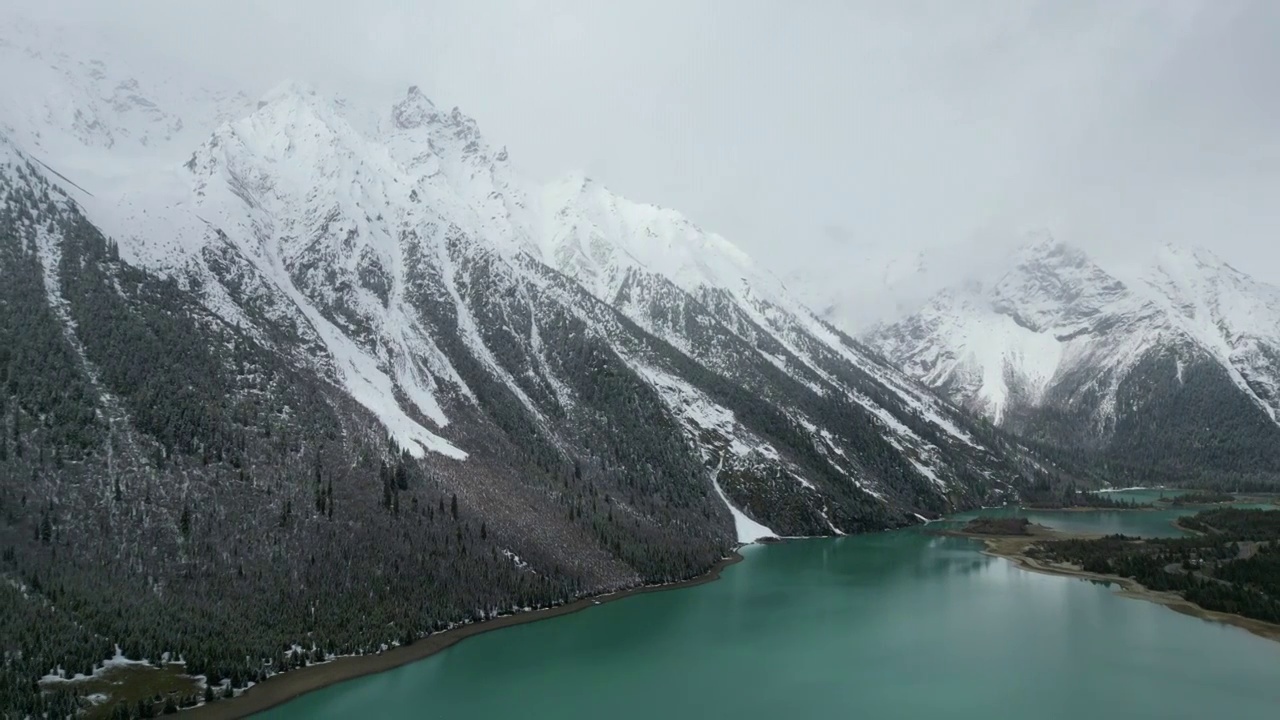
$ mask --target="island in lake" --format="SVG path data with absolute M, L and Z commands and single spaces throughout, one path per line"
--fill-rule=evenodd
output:
M 1228 508 L 1205 510 L 1193 516 L 1179 518 L 1174 524 L 1192 535 L 1175 538 L 1140 538 L 1123 535 L 1092 536 L 1060 532 L 1020 518 L 975 517 L 963 528 L 945 534 L 984 539 L 989 553 L 1009 558 L 1026 569 L 1114 582 L 1123 586 L 1127 595 L 1155 601 L 1187 614 L 1237 625 L 1267 638 L 1280 639 L 1280 511 Z

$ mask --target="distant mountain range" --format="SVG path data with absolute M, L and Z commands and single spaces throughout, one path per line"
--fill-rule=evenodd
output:
M 1153 480 L 1185 480 L 1208 476 L 1276 478 L 1280 469 L 1280 289 L 1257 281 L 1206 251 L 1165 247 L 1151 266 L 1123 275 L 1106 271 L 1081 250 L 1043 236 L 1024 246 L 988 284 L 972 283 L 942 291 L 909 317 L 868 330 L 863 339 L 891 362 L 965 408 L 1023 436 L 1059 446 L 1100 451 L 1111 462 Z

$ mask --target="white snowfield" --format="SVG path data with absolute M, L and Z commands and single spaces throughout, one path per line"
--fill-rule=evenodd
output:
M 736 535 L 739 542 L 745 544 L 756 543 L 762 539 L 779 537 L 778 533 L 752 519 L 732 504 L 721 488 L 717 480 L 713 480 L 717 492 L 728 508 L 734 519 Z
M 1255 280 L 1205 250 L 1164 246 L 1148 266 L 1137 271 L 1108 272 L 1078 249 L 1041 237 L 1023 247 L 993 283 L 954 288 L 939 293 L 918 312 L 891 325 L 874 328 L 864 339 L 926 384 L 950 394 L 956 401 L 1001 423 L 1011 405 L 1038 407 L 1070 378 L 1091 378 L 1076 394 L 1100 397 L 1095 423 L 1102 432 L 1115 420 L 1117 391 L 1127 372 L 1153 352 L 1167 350 L 1177 355 L 1177 381 L 1189 360 L 1202 357 L 1218 362 L 1242 394 L 1275 421 L 1280 412 L 1280 289 Z

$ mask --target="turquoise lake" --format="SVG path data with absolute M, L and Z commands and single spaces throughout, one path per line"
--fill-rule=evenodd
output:
M 1006 560 L 982 555 L 980 542 L 931 535 L 925 527 L 896 532 L 743 548 L 744 561 L 727 569 L 720 580 L 703 586 L 631 597 L 561 617 L 473 637 L 440 654 L 391 671 L 331 686 L 257 716 L 275 720 L 346 718 L 730 718 L 734 720 L 809 718 L 1121 718 L 1280 719 L 1280 643 L 1115 594 L 1111 585 L 1022 571 Z M 1173 536 L 1171 520 L 1189 509 L 1137 512 L 1026 512 L 1034 521 L 1071 531 Z

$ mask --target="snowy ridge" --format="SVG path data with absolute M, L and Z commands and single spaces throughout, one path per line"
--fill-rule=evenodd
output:
M 123 260 L 175 280 L 218 316 L 342 391 L 379 420 L 400 447 L 423 459 L 467 460 L 504 449 L 490 442 L 519 412 L 549 450 L 571 457 L 585 437 L 564 424 L 601 419 L 600 398 L 567 373 L 603 367 L 611 354 L 658 395 L 685 431 L 707 474 L 698 480 L 724 493 L 731 511 L 789 535 L 852 531 L 869 515 L 880 525 L 910 522 L 909 509 L 937 513 L 952 503 L 971 503 L 977 484 L 958 481 L 976 461 L 983 477 L 1007 485 L 1020 471 L 977 441 L 956 409 L 819 318 L 778 280 L 725 238 L 702 229 L 676 211 L 626 200 L 581 175 L 541 188 L 515 173 L 505 149 L 490 144 L 461 110 L 440 108 L 415 86 L 379 102 L 353 102 L 300 83 L 283 82 L 255 101 L 206 89 L 158 66 L 142 72 L 103 61 L 103 78 L 132 77 L 163 117 L 181 118 L 181 131 L 162 132 L 125 109 L 101 103 L 101 88 L 83 79 L 93 61 L 21 57 L 13 65 L 70 74 L 57 90 L 26 88 L 28 105 L 43 103 L 33 92 L 66 92 L 112 136 L 111 144 L 68 123 L 48 123 L 23 113 L 3 117 L 38 142 L 52 168 L 62 168 L 89 220 L 118 242 Z
M 779 461 L 780 456 L 777 450 L 764 441 L 756 437 L 738 422 L 732 411 L 717 404 L 697 389 L 675 376 L 654 368 L 636 364 L 637 369 L 658 391 L 662 398 L 681 419 L 691 436 L 700 437 L 709 433 L 715 436 L 711 443 L 704 443 L 704 456 L 719 452 L 717 466 L 722 467 L 726 454 L 742 461 L 762 463 Z
M 1161 248 L 1154 266 L 1141 280 L 1154 291 L 1157 300 L 1169 314 L 1177 319 L 1183 330 L 1212 352 L 1228 371 L 1234 383 L 1274 420 L 1280 420 L 1280 364 L 1275 356 L 1280 344 L 1280 288 L 1259 282 L 1227 264 L 1206 250 L 1165 245 Z
M 834 391 L 852 400 L 881 421 L 897 447 L 919 449 L 916 471 L 945 488 L 934 466 L 938 453 L 891 412 L 835 376 L 830 363 L 857 369 L 891 391 L 906 408 L 952 437 L 971 446 L 972 438 L 947 416 L 950 412 L 913 380 L 877 361 L 817 317 L 774 276 L 756 267 L 749 257 L 722 237 L 704 231 L 675 211 L 625 200 L 593 180 L 576 175 L 550 187 L 543 193 L 543 251 L 545 262 L 579 281 L 601 300 L 609 302 L 650 332 L 726 374 L 735 372 L 734 362 L 720 359 L 690 339 L 689 325 L 703 322 L 698 304 L 714 306 L 727 300 L 729 315 L 718 311 L 710 314 L 745 341 L 756 346 L 760 356 L 820 395 Z M 667 281 L 685 295 L 653 287 Z M 780 354 L 761 347 L 761 343 L 778 347 Z
M 1218 363 L 1242 395 L 1274 421 L 1277 417 L 1280 368 L 1275 349 L 1280 347 L 1280 290 L 1254 280 L 1203 250 L 1165 247 L 1147 268 L 1125 273 L 1110 273 L 1074 247 L 1043 237 L 1026 244 L 994 282 L 951 288 L 938 294 L 918 312 L 894 324 L 873 329 L 864 339 L 924 383 L 942 391 L 958 403 L 1003 425 L 1013 415 L 1045 406 L 1089 408 L 1096 435 L 1107 436 L 1117 419 L 1117 395 L 1130 372 L 1149 359 L 1170 352 L 1175 359 L 1176 380 L 1181 384 L 1185 367 L 1206 356 Z
M 737 286 L 749 278 L 758 280 L 766 275 L 755 269 L 751 259 L 722 237 L 702 230 L 677 212 L 660 207 L 632 202 L 614 194 L 601 184 L 583 176 L 574 176 L 548 187 L 542 194 L 544 211 L 542 250 L 544 258 L 549 264 L 574 277 L 599 298 L 615 297 L 628 271 L 640 269 L 665 277 L 687 292 L 695 292 L 705 287 L 725 288 Z
M 321 311 L 317 302 L 334 302 L 325 283 L 334 266 L 315 270 L 321 279 L 308 278 L 308 254 L 321 253 L 326 262 L 342 264 L 347 272 L 358 273 L 362 260 L 397 278 L 403 274 L 397 241 L 389 232 L 401 223 L 375 223 L 361 207 L 384 209 L 407 204 L 409 190 L 389 159 L 367 149 L 353 130 L 325 108 L 310 89 L 289 85 L 273 91 L 258 110 L 244 120 L 225 124 L 193 154 L 186 167 L 191 173 L 193 214 L 215 224 L 297 309 L 325 345 L 339 380 L 355 399 L 380 417 L 400 443 L 416 454 L 429 450 L 462 460 L 467 454 L 408 416 L 395 399 L 399 387 L 418 411 L 440 428 L 447 425 L 427 363 L 418 364 L 399 354 L 393 368 L 386 368 Z M 409 344 L 410 322 L 396 302 L 383 327 L 401 354 Z M 418 334 L 413 344 L 435 369 L 456 381 L 456 375 L 438 350 Z M 372 314 L 380 301 L 368 290 L 353 293 L 352 304 L 363 314 Z M 299 279 L 311 294 L 298 287 Z

